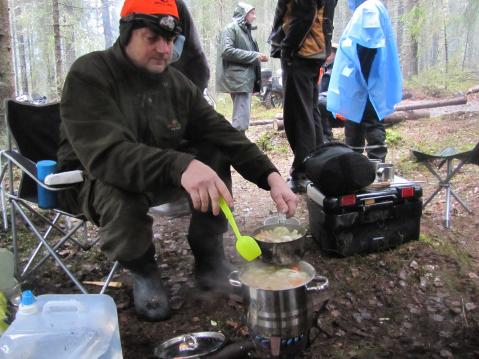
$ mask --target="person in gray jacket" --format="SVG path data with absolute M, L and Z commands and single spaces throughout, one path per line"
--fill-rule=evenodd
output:
M 259 52 L 258 46 L 251 33 L 252 25 L 256 18 L 255 8 L 251 5 L 241 2 L 239 2 L 234 12 L 233 20 L 221 33 L 219 37 L 219 44 L 218 48 L 219 52 L 216 75 L 217 87 L 218 92 L 230 93 L 233 103 L 233 108 L 232 121 L 233 127 L 241 131 L 246 131 L 249 126 L 251 102 L 251 96 L 253 92 L 259 91 L 261 78 L 260 69 L 260 62 L 266 62 L 269 58 L 266 54 Z

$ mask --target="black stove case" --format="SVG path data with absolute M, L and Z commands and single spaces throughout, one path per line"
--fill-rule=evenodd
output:
M 344 256 L 369 253 L 389 249 L 411 240 L 418 240 L 420 232 L 420 220 L 422 213 L 422 188 L 418 185 L 396 176 L 393 185 L 380 189 L 366 189 L 349 195 L 337 197 L 328 197 L 324 195 L 311 183 L 307 189 L 307 200 L 310 228 L 312 235 L 323 252 Z

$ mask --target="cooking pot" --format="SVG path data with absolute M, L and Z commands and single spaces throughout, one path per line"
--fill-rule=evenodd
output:
M 262 285 L 249 285 L 242 281 L 242 276 L 246 271 L 255 269 L 255 266 L 265 266 L 261 261 L 249 262 L 241 271 L 230 272 L 229 281 L 232 286 L 241 288 L 247 316 L 247 325 L 255 336 L 266 338 L 276 337 L 285 338 L 301 338 L 307 334 L 313 323 L 313 304 L 312 295 L 321 292 L 329 287 L 329 282 L 327 278 L 316 274 L 315 268 L 305 261 L 297 263 L 299 270 L 306 272 L 307 278 L 302 285 L 279 290 L 262 289 Z
M 265 225 L 258 228 L 253 232 L 253 236 L 260 247 L 262 253 L 261 258 L 264 262 L 273 264 L 286 265 L 298 263 L 303 257 L 305 252 L 306 230 L 305 228 L 299 225 L 287 223 L 280 223 L 276 224 Z M 290 231 L 297 230 L 301 237 L 290 241 L 273 243 L 258 239 L 256 236 L 259 232 L 267 230 L 272 230 L 280 226 L 285 227 Z
M 377 177 L 379 182 L 392 182 L 394 178 L 394 165 L 392 164 L 380 163 L 377 167 Z

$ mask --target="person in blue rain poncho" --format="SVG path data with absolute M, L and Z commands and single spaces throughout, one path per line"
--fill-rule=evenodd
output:
M 386 116 L 394 111 L 394 106 L 402 99 L 402 78 L 399 63 L 399 58 L 390 19 L 386 7 L 378 0 L 349 0 L 348 5 L 354 12 L 341 37 L 329 85 L 327 99 L 327 109 L 332 112 L 340 114 L 348 119 L 345 126 L 346 143 L 359 152 L 364 151 L 365 139 L 367 143 L 367 154 L 369 158 L 384 161 L 388 150 L 385 145 L 385 130 L 382 121 Z

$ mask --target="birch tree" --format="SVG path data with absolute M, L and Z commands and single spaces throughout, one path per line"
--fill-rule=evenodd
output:
M 8 2 L 5 0 L 0 1 L 0 52 L 2 55 L 0 58 L 0 116 L 3 117 L 4 111 L 4 99 L 7 98 L 12 97 L 14 93 L 13 71 L 12 62 L 12 53 L 10 29 L 9 13 Z
M 113 37 L 111 22 L 110 17 L 110 4 L 108 0 L 101 0 L 102 21 L 103 25 L 103 31 L 105 43 L 105 48 L 108 48 L 112 46 L 114 40 Z

